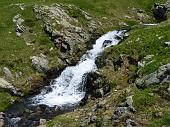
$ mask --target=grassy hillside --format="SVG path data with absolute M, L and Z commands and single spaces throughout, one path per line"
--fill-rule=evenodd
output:
M 143 126 L 153 127 L 170 126 L 169 120 L 170 120 L 169 115 L 170 111 L 169 107 L 170 103 L 166 99 L 162 99 L 158 94 L 151 95 L 156 89 L 160 89 L 163 87 L 158 84 L 154 87 L 152 86 L 144 90 L 138 89 L 133 85 L 136 75 L 141 76 L 152 73 L 161 66 L 170 62 L 170 46 L 168 46 L 163 42 L 168 42 L 170 39 L 170 25 L 169 20 L 161 23 L 157 26 L 143 26 L 142 23 L 154 23 L 156 22 L 153 17 L 151 9 L 154 2 L 163 3 L 167 0 L 34 0 L 1 0 L 0 5 L 0 68 L 7 67 L 11 70 L 13 74 L 20 71 L 24 72 L 23 77 L 15 81 L 11 81 L 15 86 L 23 91 L 27 94 L 33 86 L 27 83 L 28 77 L 32 77 L 36 80 L 41 80 L 44 74 L 35 71 L 31 64 L 30 57 L 31 56 L 41 53 L 47 55 L 50 60 L 50 65 L 56 67 L 60 67 L 61 64 L 57 57 L 58 53 L 56 50 L 50 52 L 49 49 L 55 47 L 43 30 L 41 21 L 36 20 L 32 7 L 34 4 L 45 5 L 50 5 L 53 3 L 73 4 L 88 12 L 99 25 L 97 32 L 100 34 L 106 33 L 107 31 L 126 27 L 127 28 L 133 28 L 129 33 L 129 37 L 123 41 L 120 45 L 108 48 L 103 54 L 99 62 L 100 70 L 107 80 L 113 84 L 113 89 L 108 97 L 104 98 L 110 106 L 114 101 L 114 109 L 113 107 L 108 110 L 98 113 L 98 124 L 103 121 L 102 114 L 105 114 L 106 117 L 110 118 L 115 107 L 119 105 L 120 102 L 124 101 L 126 96 L 133 94 L 134 96 L 134 105 L 137 112 L 135 115 L 137 122 L 141 122 Z M 25 25 L 29 26 L 31 30 L 35 31 L 36 35 L 25 35 L 35 44 L 31 46 L 27 46 L 23 39 L 16 36 L 14 25 L 12 21 L 13 17 L 20 13 L 25 20 Z M 51 127 L 56 124 L 60 124 L 64 126 L 68 126 L 72 127 L 77 126 L 78 122 L 77 117 L 81 119 L 83 116 L 81 110 L 76 110 L 75 112 L 57 117 L 53 120 L 49 122 L 49 126 Z M 8 92 L 1 91 L 0 96 L 0 111 L 3 111 L 17 98 L 12 96 Z M 134 64 L 127 63 L 127 56 L 133 59 L 133 62 L 138 62 L 144 60 L 147 55 L 152 55 L 152 62 L 140 69 Z M 114 71 L 113 62 L 123 56 L 125 58 L 123 64 L 119 70 Z M 81 109 L 87 109 L 87 112 L 91 110 L 97 101 L 89 100 L 88 104 Z M 27 7 L 23 11 L 18 7 L 17 3 L 22 3 Z M 154 116 L 155 112 L 162 112 L 163 114 L 160 118 Z M 4 77 L 3 73 L 0 70 L 0 77 Z M 114 93 L 114 89 L 118 90 L 119 93 Z M 124 92 L 128 89 L 129 93 Z M 166 83 L 166 87 L 170 86 Z M 64 120 L 66 116 L 68 120 Z M 90 125 L 95 127 L 95 124 Z M 119 126 L 123 126 L 124 123 Z

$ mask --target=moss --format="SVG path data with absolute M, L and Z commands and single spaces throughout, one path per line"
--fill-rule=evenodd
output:
M 134 98 L 133 96 L 134 101 L 134 105 L 137 111 L 142 111 L 146 109 L 146 107 L 152 106 L 153 105 L 157 102 L 157 98 L 156 95 L 150 95 L 152 94 L 154 89 L 153 88 L 149 88 L 145 90 L 139 90 L 135 91 Z
M 13 100 L 13 97 L 8 93 L 4 92 L 0 92 L 0 111 L 4 111 L 8 106 L 10 106 Z

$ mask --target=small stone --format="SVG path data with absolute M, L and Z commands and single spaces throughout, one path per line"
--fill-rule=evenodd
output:
M 153 97 L 154 95 L 154 93 L 148 93 L 149 96 Z
M 170 46 L 170 42 L 164 42 L 164 44 L 167 44 L 165 45 Z
M 157 112 L 153 115 L 156 117 L 157 117 L 161 118 L 163 115 L 163 113 L 161 112 Z
M 47 122 L 46 119 L 40 119 L 40 125 L 46 125 Z
M 130 96 L 126 98 L 126 103 L 128 106 L 132 106 L 133 102 L 133 101 L 132 97 L 134 96 Z
M 137 125 L 137 124 L 134 120 L 128 119 L 126 121 L 126 127 L 136 127 Z
M 97 118 L 97 116 L 92 116 L 90 119 L 91 124 L 92 123 L 96 122 Z

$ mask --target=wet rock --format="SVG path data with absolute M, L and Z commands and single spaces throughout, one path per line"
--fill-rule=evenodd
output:
M 154 3 L 153 13 L 155 18 L 156 19 L 160 21 L 166 20 L 167 18 L 167 9 L 165 5 L 161 5 Z
M 13 78 L 13 75 L 9 69 L 10 68 L 4 67 L 3 69 L 3 73 L 4 73 L 6 77 Z
M 38 55 L 40 56 L 34 56 L 30 58 L 32 61 L 32 63 L 36 70 L 38 70 L 40 72 L 47 72 L 50 68 L 48 64 L 49 62 L 46 56 L 42 54 Z
M 106 47 L 112 43 L 112 41 L 110 40 L 105 40 L 103 43 L 103 47 Z
M 150 74 L 143 77 L 144 78 L 138 79 L 136 81 L 136 85 L 140 88 L 145 88 L 153 84 L 161 84 L 159 83 L 163 84 L 170 83 L 170 63 L 167 64 L 160 67 L 159 68 L 158 70 Z

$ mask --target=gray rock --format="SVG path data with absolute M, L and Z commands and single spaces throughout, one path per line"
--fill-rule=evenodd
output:
M 165 45 L 170 46 L 170 42 L 164 42 Z
M 4 79 L 2 78 L 0 78 L 0 89 L 3 89 L 8 91 L 15 95 L 23 96 L 22 95 L 22 93 L 17 92 L 17 89 L 11 84 Z
M 133 98 L 132 97 L 134 96 L 130 96 L 126 98 L 126 103 L 128 106 L 132 106 L 133 102 Z
M 85 43 L 89 41 L 91 37 L 92 32 L 93 32 L 96 30 L 97 26 L 95 22 L 91 19 L 90 15 L 79 8 L 76 7 L 72 5 L 54 4 L 53 4 L 49 6 L 41 5 L 43 6 L 35 5 L 34 8 L 34 12 L 36 16 L 36 18 L 43 21 L 44 25 L 44 29 L 54 43 L 56 47 L 60 47 L 59 48 L 66 53 L 67 50 L 68 56 L 70 52 L 71 53 L 79 52 L 79 48 L 75 48 L 75 46 L 78 47 L 85 47 L 86 45 Z M 73 16 L 68 13 L 71 10 L 76 10 L 80 12 L 80 15 L 87 20 L 87 25 L 85 26 L 82 25 L 80 28 L 79 18 L 77 18 Z M 54 27 L 57 26 L 59 27 Z
M 160 67 L 159 68 L 158 70 L 150 74 L 145 76 L 142 78 L 136 80 L 136 85 L 141 88 L 144 88 L 149 86 L 153 84 L 161 84 L 159 83 L 163 84 L 166 83 L 170 83 L 170 63 L 167 64 Z
M 15 78 L 17 79 L 21 77 L 22 77 L 23 73 L 22 72 L 19 72 L 15 73 Z
M 4 119 L 5 117 L 5 113 L 1 112 L 0 113 L 0 119 Z
M 4 79 L 2 78 L 0 78 L 0 88 L 7 89 L 15 89 L 13 85 L 12 85 Z
M 0 127 L 5 127 L 5 121 L 2 119 L 0 119 Z
M 40 123 L 39 121 L 40 125 L 46 125 L 47 122 L 46 119 L 40 119 Z
M 22 19 L 20 14 L 19 14 L 15 16 L 14 15 L 13 22 L 15 26 L 16 35 L 20 37 L 22 34 L 23 33 L 27 30 L 26 29 L 22 24 L 24 21 L 24 19 Z
M 4 73 L 6 77 L 13 78 L 13 76 L 10 70 L 8 69 L 10 68 L 4 67 L 3 69 L 3 73 Z
M 126 127 L 137 127 L 138 124 L 133 120 L 129 119 L 127 119 L 126 122 Z
M 136 112 L 136 111 L 134 107 L 133 106 L 133 101 L 132 97 L 134 96 L 129 96 L 128 98 L 127 96 L 125 103 L 121 106 L 116 109 L 112 118 L 113 124 L 120 122 L 122 118 L 128 116 L 132 116 L 130 115 Z
M 90 121 L 90 123 L 95 123 L 97 119 L 97 116 L 91 116 Z
M 48 64 L 49 62 L 46 56 L 42 54 L 38 55 L 40 56 L 33 56 L 30 58 L 32 61 L 33 66 L 37 69 L 35 70 L 38 70 L 40 72 L 47 72 L 50 68 Z

